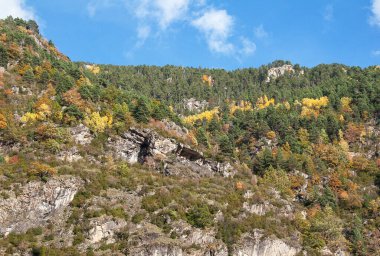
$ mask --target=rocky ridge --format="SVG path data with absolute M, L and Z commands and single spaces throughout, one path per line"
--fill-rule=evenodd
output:
M 109 138 L 108 143 L 108 152 L 117 158 L 126 161 L 131 164 L 140 163 L 148 163 L 152 168 L 161 172 L 166 175 L 179 175 L 188 176 L 190 170 L 190 175 L 202 177 L 205 176 L 211 176 L 219 174 L 225 177 L 233 176 L 235 171 L 229 163 L 221 163 L 211 160 L 206 159 L 201 152 L 191 148 L 190 146 L 180 143 L 173 139 L 163 137 L 156 132 L 150 129 L 140 129 L 132 128 L 120 136 Z

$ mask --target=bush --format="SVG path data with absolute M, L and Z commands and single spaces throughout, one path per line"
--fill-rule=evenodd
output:
M 122 207 L 119 207 L 111 209 L 106 213 L 116 218 L 118 218 L 128 220 L 129 217 L 127 213 L 125 213 L 124 209 Z
M 199 228 L 204 228 L 210 226 L 213 222 L 213 216 L 207 204 L 197 204 L 186 213 L 186 217 L 188 222 L 193 226 Z
M 33 162 L 31 166 L 31 169 L 29 169 L 28 173 L 31 175 L 37 176 L 41 178 L 42 180 L 45 179 L 50 176 L 54 175 L 58 172 L 55 169 L 45 164 L 42 164 L 37 162 Z
M 135 214 L 132 218 L 132 222 L 135 224 L 139 224 L 145 217 L 145 213 L 139 212 Z

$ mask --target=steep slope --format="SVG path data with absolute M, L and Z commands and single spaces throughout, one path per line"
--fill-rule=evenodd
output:
M 379 254 L 380 225 L 379 114 L 380 69 L 376 67 L 360 68 L 341 65 L 322 65 L 310 69 L 282 61 L 258 68 L 230 71 L 175 67 L 122 67 L 72 62 L 41 36 L 35 22 L 9 18 L 0 22 L 0 237 L 0 254 L 13 255 L 298 255 L 374 255 Z

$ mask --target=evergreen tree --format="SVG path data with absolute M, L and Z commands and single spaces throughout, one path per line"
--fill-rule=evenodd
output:
M 259 152 L 256 156 L 254 163 L 254 169 L 255 173 L 260 174 L 258 175 L 263 175 L 265 172 L 269 167 L 274 165 L 274 161 L 272 153 L 270 149 L 266 147 L 263 151 Z
M 5 67 L 7 67 L 8 61 L 8 55 L 7 50 L 3 47 L 4 46 L 0 44 L 0 66 Z
M 223 134 L 219 139 L 220 151 L 224 154 L 222 155 L 228 156 L 232 156 L 233 152 L 233 145 L 231 141 L 227 135 Z
M 144 98 L 139 98 L 133 112 L 133 115 L 136 121 L 139 122 L 146 123 L 149 121 L 150 115 L 150 111 L 148 103 L 146 99 Z

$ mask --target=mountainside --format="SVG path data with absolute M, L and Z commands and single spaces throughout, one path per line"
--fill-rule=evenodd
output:
M 182 255 L 223 256 L 228 255 L 255 256 L 290 255 L 380 255 L 380 129 L 379 124 L 380 102 L 380 66 L 364 68 L 333 64 L 307 68 L 284 61 L 276 61 L 267 66 L 232 71 L 168 66 L 116 66 L 73 62 L 39 34 L 38 25 L 33 21 L 8 18 L 0 22 L 0 255 L 146 255 L 169 256 Z

